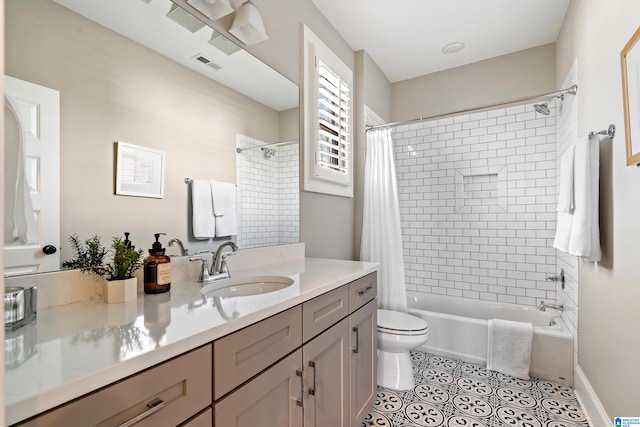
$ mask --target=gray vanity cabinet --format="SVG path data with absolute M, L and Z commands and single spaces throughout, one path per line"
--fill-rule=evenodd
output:
M 218 343 L 242 343 L 242 347 L 236 347 L 228 361 L 239 360 L 238 354 L 247 354 L 247 349 L 262 345 L 261 364 L 273 364 L 243 386 L 237 381 L 238 388 L 214 403 L 214 427 L 342 427 L 359 426 L 373 404 L 376 392 L 376 274 L 374 273 L 301 304 L 302 343 L 298 349 L 278 362 L 278 352 L 291 343 L 284 331 L 297 331 L 294 318 L 301 313 L 296 311 L 292 317 L 285 312 L 266 320 L 281 316 L 288 321 L 271 321 L 279 327 L 268 333 L 258 323 L 213 343 L 215 350 Z M 215 357 L 215 373 L 236 370 L 235 362 L 228 366 Z M 266 344 L 277 342 L 276 335 L 282 343 L 275 347 Z M 253 328 L 260 328 L 262 332 L 254 333 Z M 229 345 L 219 346 L 229 351 Z
M 372 406 L 376 390 L 376 274 L 373 273 L 195 349 L 21 423 L 18 426 L 97 425 L 212 427 L 358 427 Z

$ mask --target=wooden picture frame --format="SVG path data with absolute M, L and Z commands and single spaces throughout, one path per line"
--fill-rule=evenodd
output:
M 120 141 L 116 141 L 116 167 L 115 194 L 119 195 L 156 198 L 163 198 L 164 194 L 165 152 L 135 145 Z
M 632 165 L 640 162 L 640 42 L 640 26 L 625 46 L 621 52 L 622 83 L 626 141 L 626 145 L 627 165 Z

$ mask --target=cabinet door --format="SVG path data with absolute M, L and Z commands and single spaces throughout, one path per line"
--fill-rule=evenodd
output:
M 303 420 L 302 396 L 303 391 L 301 365 L 302 351 L 299 349 L 223 399 L 214 404 L 214 426 L 219 427 L 301 427 Z
M 377 389 L 376 367 L 377 359 L 376 355 L 377 345 L 377 300 L 374 299 L 352 314 L 349 319 L 349 327 L 352 343 L 350 357 L 350 404 L 351 426 L 360 425 L 365 416 L 369 413 L 371 408 L 374 403 Z
M 341 321 L 303 346 L 303 364 L 305 372 L 305 383 L 307 387 L 304 402 L 304 427 L 349 427 L 349 397 L 348 393 L 349 381 L 349 342 L 348 317 Z

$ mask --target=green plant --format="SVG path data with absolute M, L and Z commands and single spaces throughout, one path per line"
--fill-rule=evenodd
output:
M 122 280 L 134 277 L 135 272 L 143 265 L 143 255 L 144 251 L 142 249 L 136 250 L 131 246 L 130 242 L 119 237 L 114 237 L 111 247 L 113 251 L 112 261 L 102 266 L 97 274 L 109 280 Z
M 113 237 L 110 251 L 101 244 L 100 236 L 94 235 L 82 243 L 75 234 L 68 238 L 75 256 L 70 260 L 62 263 L 62 267 L 71 269 L 78 268 L 84 273 L 90 273 L 108 280 L 122 280 L 134 277 L 135 272 L 143 265 L 143 255 L 144 251 L 142 249 L 136 250 L 132 247 L 128 239 L 124 240 L 119 236 Z M 112 256 L 110 262 L 105 262 L 105 259 L 110 252 Z
M 65 269 L 79 269 L 84 272 L 89 272 L 103 264 L 105 256 L 107 255 L 108 251 L 101 243 L 99 235 L 94 235 L 83 242 L 81 242 L 77 235 L 73 234 L 68 238 L 73 254 L 73 258 L 67 261 L 62 262 L 61 266 Z

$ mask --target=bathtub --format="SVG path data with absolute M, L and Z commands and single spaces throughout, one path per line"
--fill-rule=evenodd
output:
M 430 338 L 419 350 L 439 355 L 456 358 L 473 363 L 486 365 L 488 323 L 488 319 L 496 318 L 533 323 L 534 332 L 532 347 L 530 376 L 573 386 L 573 337 L 555 310 L 549 308 L 545 313 L 534 308 L 510 304 L 476 300 L 407 291 L 409 313 L 426 320 L 429 324 Z

